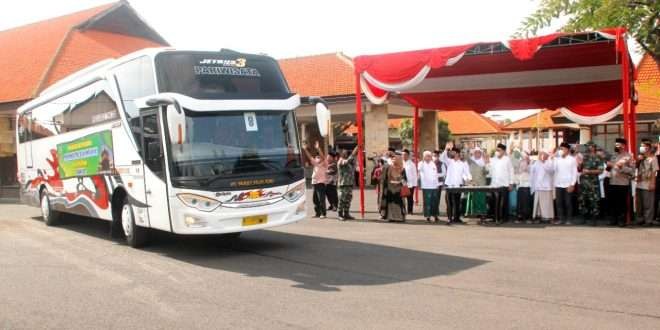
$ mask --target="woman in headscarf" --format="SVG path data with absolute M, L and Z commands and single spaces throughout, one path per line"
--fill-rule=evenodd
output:
M 391 165 L 386 165 L 383 169 L 380 181 L 380 201 L 381 199 L 380 208 L 381 219 L 391 221 L 405 221 L 405 215 L 406 213 L 403 199 L 401 195 L 402 186 L 406 184 L 406 177 L 402 159 L 400 155 L 395 155 Z
M 517 176 L 518 189 L 517 194 L 517 216 L 518 221 L 530 221 L 532 216 L 532 203 L 533 201 L 530 188 L 530 168 L 531 163 L 529 154 L 526 152 L 522 152 L 522 157 L 519 163 L 519 170 Z
M 478 146 L 472 152 L 471 156 L 468 160 L 469 169 L 472 177 L 471 185 L 476 186 L 486 186 L 487 184 L 486 178 L 487 174 L 483 152 Z M 483 220 L 483 218 L 487 215 L 488 209 L 486 197 L 486 192 L 469 192 L 467 195 L 466 217 L 478 217 Z

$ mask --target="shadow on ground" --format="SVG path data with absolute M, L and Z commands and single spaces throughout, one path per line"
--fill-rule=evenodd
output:
M 144 251 L 155 253 L 201 267 L 238 273 L 255 278 L 264 277 L 288 280 L 294 282 L 294 287 L 311 290 L 324 291 L 340 291 L 340 286 L 384 285 L 440 276 L 448 276 L 483 264 L 488 261 L 450 255 L 433 253 L 370 243 L 262 230 L 244 233 L 239 239 L 225 239 L 219 236 L 182 236 L 161 232 L 153 232 L 151 244 Z M 109 236 L 109 224 L 105 221 L 67 215 L 59 227 L 101 239 L 111 240 Z

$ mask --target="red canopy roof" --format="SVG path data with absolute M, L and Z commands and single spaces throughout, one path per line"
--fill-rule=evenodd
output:
M 358 147 L 363 151 L 362 109 L 360 96 L 363 92 L 373 104 L 384 103 L 389 93 L 396 93 L 415 107 L 414 143 L 415 159 L 418 155 L 419 126 L 417 122 L 419 108 L 445 110 L 463 110 L 468 109 L 480 112 L 491 110 L 508 110 L 538 108 L 558 109 L 572 121 L 584 124 L 591 124 L 607 121 L 623 111 L 624 123 L 624 136 L 629 139 L 631 146 L 635 145 L 635 118 L 634 105 L 630 100 L 632 85 L 632 67 L 624 36 L 625 28 L 613 28 L 594 32 L 574 33 L 555 33 L 550 35 L 504 42 L 476 43 L 447 47 L 378 55 L 359 56 L 354 59 L 356 78 L 356 114 L 358 126 Z M 364 182 L 363 153 L 359 151 L 361 212 L 364 216 Z
M 398 94 L 414 106 L 427 109 L 456 110 L 471 109 L 477 111 L 546 108 L 554 109 L 565 108 L 572 114 L 571 119 L 577 122 L 589 123 L 595 120 L 604 121 L 619 113 L 622 100 L 622 60 L 618 39 L 625 30 L 619 28 L 600 31 L 570 34 L 558 33 L 533 38 L 492 43 L 474 43 L 465 45 L 377 55 L 359 56 L 355 58 L 355 69 L 360 78 L 362 90 L 372 103 L 383 103 L 390 91 Z M 626 50 L 624 56 L 630 60 Z

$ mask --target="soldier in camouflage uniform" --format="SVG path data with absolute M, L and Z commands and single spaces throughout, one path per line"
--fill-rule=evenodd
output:
M 597 225 L 597 220 L 600 213 L 599 211 L 600 191 L 599 176 L 603 170 L 604 164 L 596 152 L 596 145 L 591 141 L 587 143 L 588 152 L 583 157 L 582 169 L 580 177 L 580 182 L 578 204 L 580 213 L 583 215 L 585 222 L 589 222 L 593 226 Z
M 354 219 L 349 212 L 352 199 L 352 195 L 354 182 L 355 164 L 355 156 L 358 150 L 357 146 L 350 155 L 348 150 L 343 150 L 337 163 L 338 173 L 337 183 L 339 192 L 339 196 L 338 211 L 339 219 L 343 221 L 348 220 L 352 220 Z

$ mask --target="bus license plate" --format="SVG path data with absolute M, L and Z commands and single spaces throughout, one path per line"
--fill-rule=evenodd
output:
M 267 215 L 259 215 L 255 216 L 252 216 L 244 217 L 242 221 L 242 226 L 251 226 L 255 225 L 266 224 L 267 222 Z

